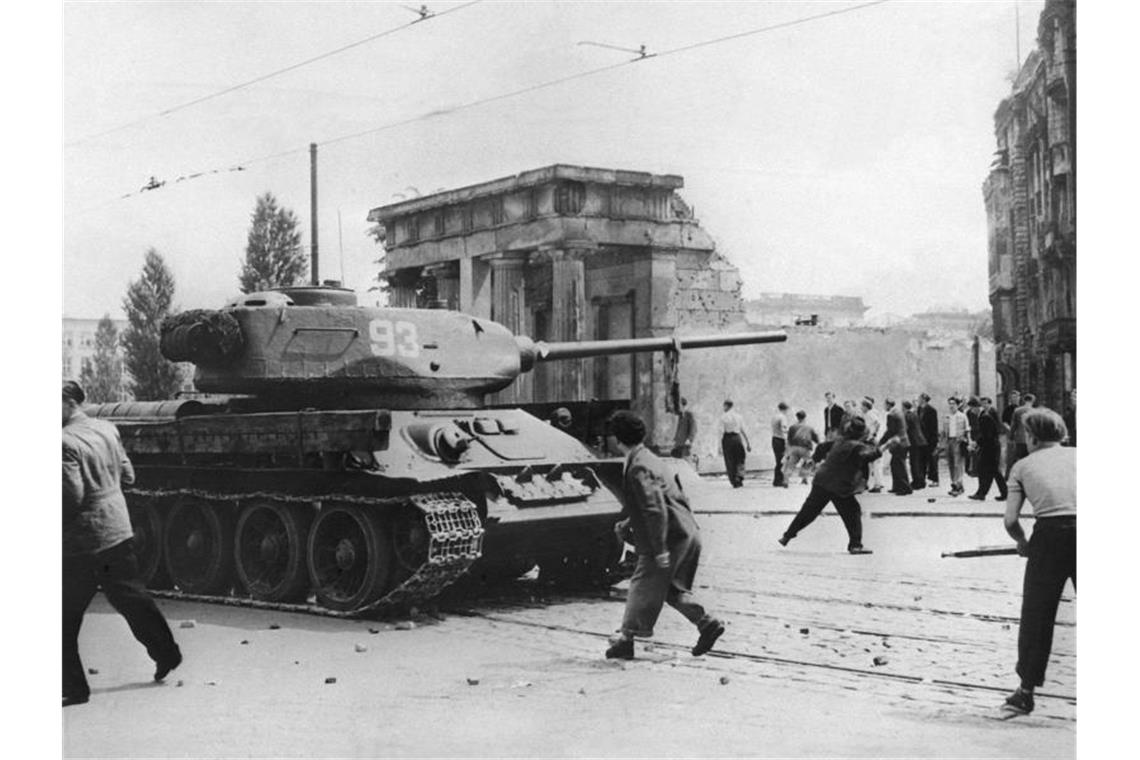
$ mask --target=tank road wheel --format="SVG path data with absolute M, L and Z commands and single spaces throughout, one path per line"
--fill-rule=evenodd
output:
M 162 520 L 157 500 L 149 497 L 132 497 L 129 504 L 129 512 L 133 535 L 133 546 L 138 562 L 141 579 L 148 588 L 170 588 L 169 578 L 162 560 Z
M 201 499 L 187 498 L 178 501 L 171 509 L 165 530 L 164 553 L 166 568 L 173 583 L 182 591 L 195 594 L 213 594 L 226 592 L 230 589 L 233 558 L 233 529 L 231 520 L 224 507 Z
M 324 507 L 314 519 L 308 542 L 308 564 L 318 603 L 327 608 L 339 611 L 350 611 L 365 606 L 379 598 L 388 591 L 393 567 L 393 556 L 391 539 L 381 520 L 370 510 L 353 505 L 332 504 Z
M 258 501 L 248 505 L 242 510 L 235 529 L 234 558 L 238 579 L 253 599 L 274 602 L 303 600 L 308 590 L 309 576 L 305 557 L 307 535 L 311 519 L 305 507 L 268 501 Z
M 392 542 L 396 566 L 395 570 L 397 583 L 404 581 L 427 562 L 431 536 L 422 512 L 412 506 L 400 508 L 392 518 L 391 525 Z

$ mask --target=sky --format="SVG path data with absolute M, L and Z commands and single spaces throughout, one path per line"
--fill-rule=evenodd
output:
M 1017 63 L 1017 17 L 1022 59 L 1032 47 L 1042 2 L 892 1 L 861 8 L 858 2 L 504 3 L 428 3 L 437 16 L 417 23 L 412 3 L 65 3 L 63 7 L 63 312 L 70 317 L 120 316 L 125 288 L 139 275 L 147 248 L 158 249 L 175 275 L 179 308 L 216 307 L 235 294 L 254 200 L 268 190 L 299 217 L 305 244 L 309 241 L 309 142 L 317 143 L 321 278 L 341 279 L 371 304 L 380 250 L 367 234 L 369 209 L 420 194 L 461 187 L 556 163 L 683 175 L 682 195 L 744 279 L 743 296 L 780 292 L 862 296 L 874 315 L 909 314 L 937 307 L 988 309 L 986 220 L 981 189 L 995 149 L 992 117 Z M 604 71 L 466 108 L 456 107 L 599 69 Z M 302 66 L 297 64 L 390 30 L 381 37 Z M 660 54 L 634 62 L 632 54 L 585 42 Z M 746 32 L 831 13 L 823 18 L 751 34 Z M 142 192 L 152 176 L 166 185 Z M 737 39 L 677 50 L 734 35 Z

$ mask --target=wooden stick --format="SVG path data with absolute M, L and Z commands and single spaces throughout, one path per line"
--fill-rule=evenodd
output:
M 1017 546 L 984 546 L 966 550 L 946 552 L 942 552 L 941 557 L 943 558 L 950 557 L 963 558 L 1006 555 L 1014 555 L 1018 554 Z

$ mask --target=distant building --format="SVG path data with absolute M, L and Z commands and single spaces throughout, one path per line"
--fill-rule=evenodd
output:
M 482 183 L 374 208 L 367 219 L 382 226 L 385 251 L 380 279 L 387 284 L 389 306 L 449 308 L 501 323 L 515 333 L 546 341 L 574 341 L 668 336 L 688 332 L 706 333 L 744 324 L 739 271 L 716 252 L 714 243 L 677 191 L 684 186 L 681 176 L 565 165 L 553 165 Z M 567 402 L 623 402 L 647 416 L 661 440 L 672 431 L 673 417 L 661 413 L 670 408 L 671 373 L 662 354 L 636 354 L 541 364 L 489 400 L 493 404 L 560 404 Z
M 792 293 L 761 293 L 757 298 L 745 300 L 744 305 L 747 322 L 757 325 L 785 327 L 789 326 L 806 325 L 829 327 L 855 327 L 864 325 L 864 315 L 868 309 L 861 297 L 851 296 L 800 294 Z
M 926 330 L 929 334 L 950 337 L 972 338 L 986 321 L 987 312 L 973 312 L 963 309 L 934 309 L 914 314 L 902 322 L 899 326 L 909 328 L 920 328 Z
M 93 357 L 95 353 L 95 338 L 100 319 L 63 317 L 62 352 L 62 378 L 79 380 L 81 374 L 84 360 Z M 128 322 L 121 319 L 112 321 L 120 334 L 126 329 Z M 121 345 L 117 351 L 122 355 Z
M 1075 128 L 1076 40 L 1073 0 L 1047 0 L 1038 24 L 1038 46 L 1021 67 L 1009 97 L 1001 101 L 995 114 L 996 158 L 983 187 L 988 224 L 989 284 L 1001 395 L 1014 388 L 1035 393 L 1042 403 L 1060 411 L 1067 409 L 1076 381 L 1076 180 Z

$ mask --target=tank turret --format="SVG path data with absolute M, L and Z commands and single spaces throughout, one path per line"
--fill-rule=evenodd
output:
M 516 336 L 500 324 L 454 311 L 360 307 L 351 292 L 336 288 L 309 287 L 250 294 L 230 302 L 223 310 L 194 310 L 170 317 L 163 325 L 161 351 L 168 360 L 194 362 L 196 389 L 210 393 L 247 394 L 317 408 L 360 408 L 389 405 L 407 409 L 479 408 L 487 394 L 504 389 L 539 362 L 618 354 L 778 342 L 787 339 L 783 332 L 760 332 L 681 338 L 669 337 L 558 343 L 535 342 L 524 336 Z

